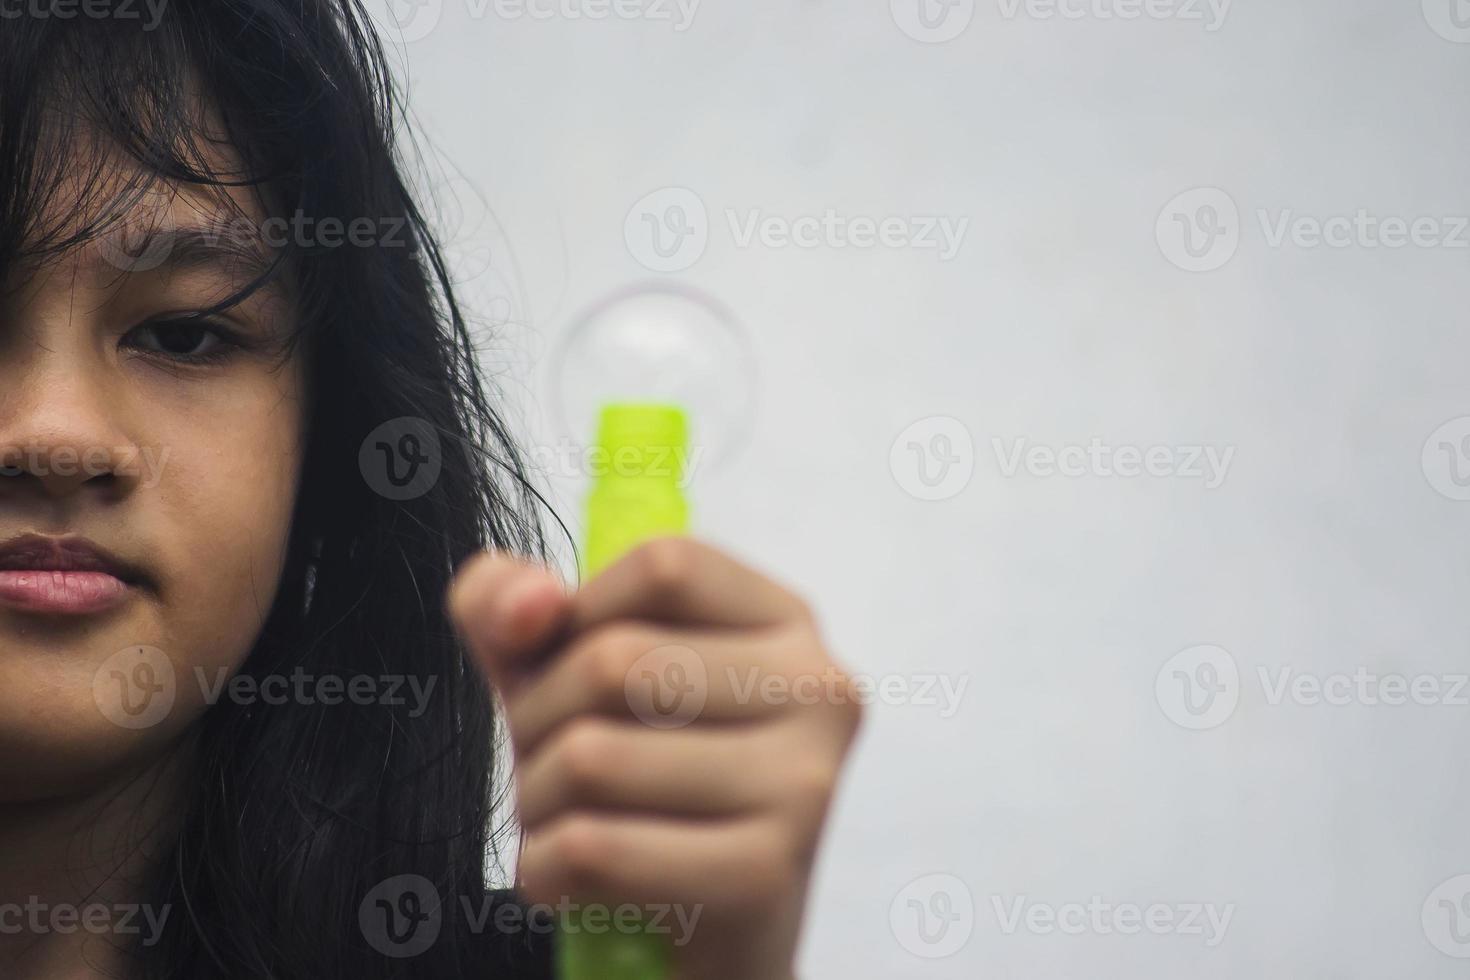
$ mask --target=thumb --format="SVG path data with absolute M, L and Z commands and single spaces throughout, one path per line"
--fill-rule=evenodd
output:
M 538 665 L 542 653 L 557 635 L 567 615 L 570 600 L 560 580 L 550 570 L 500 552 L 486 551 L 475 555 L 461 566 L 450 585 L 446 605 L 450 618 L 475 659 L 504 698 L 511 697 L 525 675 Z

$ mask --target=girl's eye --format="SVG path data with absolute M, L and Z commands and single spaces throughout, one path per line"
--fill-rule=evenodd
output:
M 123 344 L 150 354 L 184 362 L 206 362 L 227 358 L 239 345 L 233 341 L 231 331 L 219 324 L 208 321 L 183 321 L 157 321 L 144 324 L 131 330 L 123 339 Z

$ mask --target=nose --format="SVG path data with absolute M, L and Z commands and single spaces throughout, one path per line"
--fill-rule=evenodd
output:
M 0 349 L 0 506 L 54 506 L 86 498 L 112 502 L 133 491 L 138 481 L 135 468 L 127 463 L 137 459 L 138 448 L 121 423 L 122 399 L 96 355 L 82 350 L 81 345 L 52 336 L 43 343 L 16 339 Z

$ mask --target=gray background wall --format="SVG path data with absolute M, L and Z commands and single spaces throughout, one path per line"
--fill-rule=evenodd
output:
M 694 479 L 701 532 L 808 592 L 845 663 L 890 685 L 855 754 L 816 881 L 802 964 L 811 978 L 1144 977 L 1461 977 L 1470 948 L 1470 791 L 1461 771 L 1470 722 L 1464 529 L 1470 510 L 1470 332 L 1466 332 L 1470 4 L 1457 0 L 1060 0 L 685 1 L 563 0 L 530 8 L 508 0 L 376 0 L 405 29 L 399 53 L 428 146 L 427 170 L 474 313 L 497 333 L 484 354 L 567 517 L 575 520 L 584 481 L 558 459 L 553 353 L 580 311 L 614 288 L 660 279 L 706 290 L 732 310 L 755 369 L 733 416 L 746 444 Z M 863 223 L 889 220 L 888 240 L 862 248 Z M 928 222 L 958 235 L 947 252 L 922 234 Z M 781 244 L 782 227 L 818 233 L 807 245 Z

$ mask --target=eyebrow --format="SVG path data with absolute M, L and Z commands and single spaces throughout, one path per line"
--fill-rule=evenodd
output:
M 139 236 L 130 236 L 120 244 L 116 236 L 105 233 L 91 237 L 89 246 L 77 249 L 73 277 L 104 277 L 112 282 L 110 288 L 127 288 L 130 281 L 166 278 L 179 273 L 218 270 L 239 283 L 227 296 L 201 314 L 218 314 L 256 299 L 292 302 L 295 294 L 295 277 L 281 265 L 280 255 L 239 233 L 236 225 L 205 225 L 164 229 L 156 227 Z M 19 261 L 9 275 L 0 276 L 0 324 L 26 283 L 48 277 L 62 259 L 31 256 Z M 10 276 L 18 277 L 14 286 L 10 284 Z
M 126 274 L 166 274 L 215 269 L 225 270 L 235 274 L 243 272 L 252 282 L 275 269 L 278 256 L 238 233 L 235 227 L 205 227 L 150 230 L 136 243 L 130 241 L 125 249 L 110 248 L 95 255 L 93 261 Z M 276 284 L 273 280 L 262 285 L 263 290 L 271 288 Z

